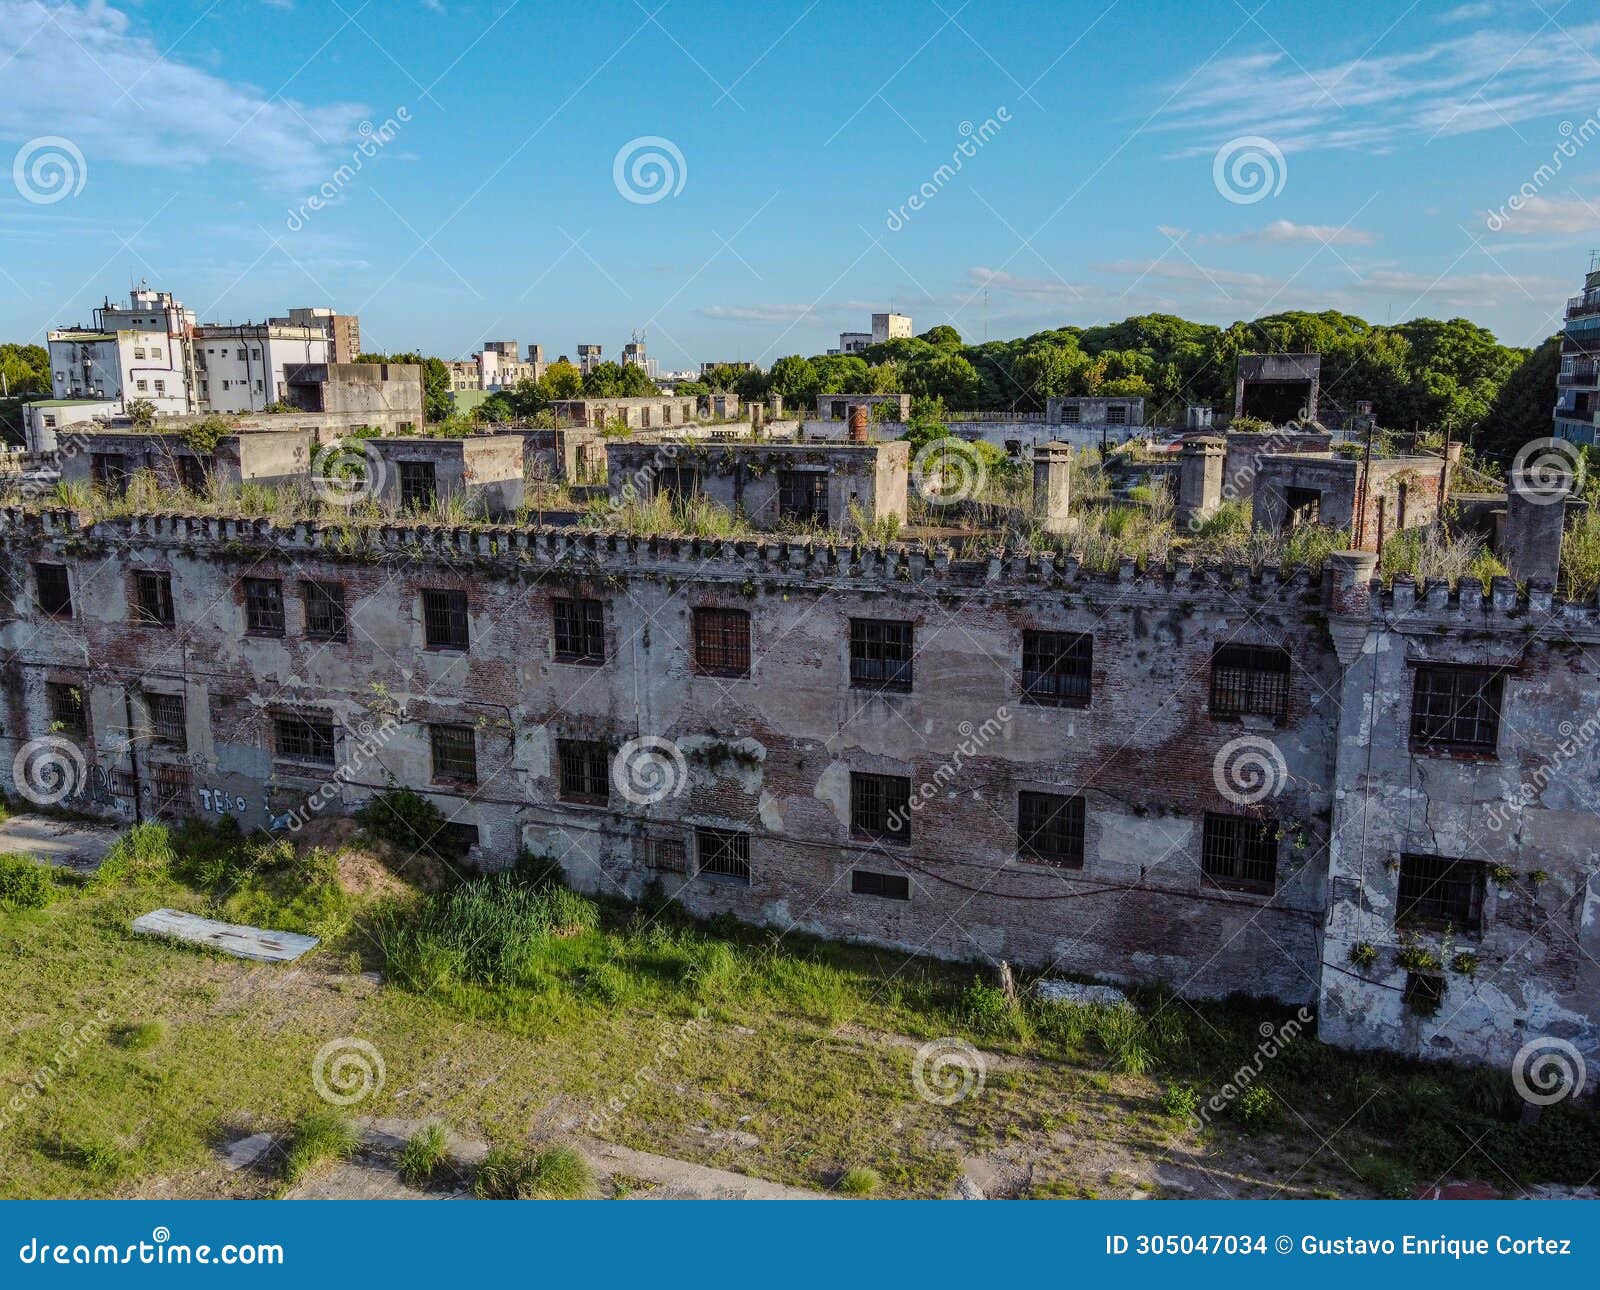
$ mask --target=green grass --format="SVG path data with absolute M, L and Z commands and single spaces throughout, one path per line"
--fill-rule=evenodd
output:
M 586 1199 L 596 1196 L 596 1184 L 592 1168 L 583 1156 L 570 1147 L 556 1146 L 537 1153 L 494 1147 L 481 1163 L 474 1185 L 474 1195 L 480 1199 L 503 1200 L 539 1199 Z
M 841 1194 L 853 1197 L 867 1197 L 875 1194 L 882 1188 L 882 1177 L 876 1170 L 869 1167 L 856 1166 L 846 1171 L 839 1181 L 838 1189 Z
M 375 1045 L 388 1066 L 385 1086 L 351 1114 L 446 1119 L 468 1137 L 522 1143 L 551 1105 L 575 1110 L 595 1138 L 825 1191 L 855 1167 L 877 1170 L 885 1196 L 947 1195 L 969 1155 L 1005 1144 L 1037 1153 L 1039 1179 L 1075 1195 L 1110 1185 L 1078 1163 L 1086 1138 L 1150 1159 L 1191 1131 L 1162 1090 L 1185 1084 L 1203 1105 L 1253 1059 L 1264 1023 L 1283 1024 L 1292 1010 L 1244 1000 L 1188 1006 L 1139 990 L 1130 1009 L 1007 1000 L 977 969 L 736 925 L 695 923 L 673 904 L 634 906 L 575 896 L 527 871 L 388 906 L 345 895 L 328 941 L 289 972 L 130 935 L 131 919 L 159 905 L 210 913 L 258 900 L 264 925 L 289 928 L 326 914 L 327 864 L 295 861 L 229 834 L 189 829 L 142 836 L 121 877 L 63 890 L 42 910 L 0 911 L 0 991 L 17 1009 L 0 1056 L 0 1087 L 16 1089 L 57 1060 L 66 1028 L 105 1018 L 22 1115 L 0 1120 L 0 1196 L 257 1193 L 259 1174 L 216 1170 L 218 1143 L 326 1111 L 308 1077 L 317 1051 L 331 1036 L 357 1036 Z M 1428 1181 L 1440 1173 L 1585 1181 L 1600 1153 L 1595 1116 L 1561 1105 L 1524 1126 L 1504 1072 L 1468 1072 L 1322 1048 L 1308 1027 L 1261 1074 L 1285 1108 L 1271 1135 L 1256 1137 L 1230 1115 L 1211 1123 L 1206 1148 L 1265 1195 L 1276 1185 L 1261 1160 L 1280 1160 L 1297 1189 L 1368 1190 L 1341 1162 L 1371 1154 Z M 941 1037 L 960 1037 L 989 1055 L 984 1091 L 947 1107 L 922 1100 L 911 1078 L 918 1046 Z M 396 964 L 420 946 L 448 969 L 391 976 L 376 990 L 353 975 L 361 966 L 386 967 L 384 933 L 401 936 Z M 86 1145 L 112 1146 L 121 1164 L 111 1172 L 82 1154 Z M 1338 1156 L 1323 1150 L 1314 1131 L 1340 1133 Z M 242 886 L 215 885 L 218 865 Z
M 285 1183 L 292 1186 L 303 1180 L 320 1165 L 333 1161 L 348 1159 L 355 1154 L 359 1141 L 356 1127 L 349 1118 L 330 1109 L 308 1112 L 296 1124 L 285 1147 L 282 1171 Z
M 55 883 L 51 872 L 43 863 L 26 856 L 0 853 L 0 908 L 16 911 L 42 909 L 51 902 L 55 895 Z
M 404 1144 L 398 1160 L 399 1173 L 403 1182 L 414 1188 L 426 1187 L 438 1181 L 449 1165 L 448 1130 L 443 1123 L 432 1123 L 415 1132 Z

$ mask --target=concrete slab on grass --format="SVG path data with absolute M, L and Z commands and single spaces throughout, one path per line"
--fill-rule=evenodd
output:
M 118 826 L 101 826 L 86 822 L 68 821 L 39 815 L 19 814 L 0 822 L 0 853 L 25 854 L 51 864 L 85 873 L 96 870 L 124 830 Z
M 161 908 L 135 919 L 132 925 L 134 932 L 165 937 L 208 947 L 241 958 L 274 962 L 292 962 L 317 945 L 319 938 L 281 931 L 274 931 L 220 922 L 169 908 Z

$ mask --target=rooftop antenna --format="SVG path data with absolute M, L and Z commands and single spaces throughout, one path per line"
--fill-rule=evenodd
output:
M 1600 250 L 1591 249 L 1589 253 L 1589 272 L 1594 272 L 1600 268 Z

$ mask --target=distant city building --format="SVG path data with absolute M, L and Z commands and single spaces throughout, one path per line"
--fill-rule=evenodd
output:
M 828 351 L 833 355 L 858 355 L 871 345 L 883 344 L 894 339 L 910 339 L 913 335 L 913 325 L 910 316 L 889 312 L 871 314 L 871 330 L 866 332 L 852 331 L 840 333 L 838 347 Z
M 913 335 L 912 320 L 909 316 L 891 312 L 876 313 L 871 316 L 871 326 L 872 344 L 882 344 L 894 339 L 910 339 Z
M 602 362 L 602 346 L 595 344 L 580 344 L 577 346 L 578 364 L 581 373 L 586 375 Z
M 286 318 L 269 318 L 269 324 L 314 327 L 323 331 L 332 346 L 331 361 L 338 363 L 353 363 L 360 354 L 360 332 L 358 316 L 338 314 L 328 307 L 292 308 Z
M 659 376 L 659 361 L 647 355 L 645 342 L 641 339 L 631 341 L 624 345 L 621 360 L 623 366 L 637 366 L 654 380 Z
M 1592 445 L 1596 443 L 1596 423 L 1600 408 L 1600 256 L 1591 256 L 1590 270 L 1586 274 L 1583 293 L 1567 300 L 1561 339 L 1561 359 L 1557 382 L 1557 399 L 1554 411 L 1554 434 L 1575 444 Z

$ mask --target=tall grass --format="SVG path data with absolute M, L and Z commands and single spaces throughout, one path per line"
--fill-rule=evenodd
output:
M 415 911 L 391 912 L 379 920 L 373 931 L 389 975 L 409 988 L 428 992 L 465 981 L 504 986 L 525 983 L 537 976 L 542 951 L 550 938 L 594 930 L 599 924 L 599 907 L 591 900 L 554 884 L 531 882 L 520 873 L 506 872 L 465 882 L 439 895 L 424 899 Z
M 1507 575 L 1507 568 L 1488 549 L 1482 538 L 1470 533 L 1450 532 L 1439 524 L 1425 528 L 1407 529 L 1395 534 L 1384 543 L 1379 562 L 1380 575 L 1386 582 L 1404 574 L 1418 580 L 1442 580 L 1454 585 L 1463 577 L 1477 577 L 1486 583 L 1493 577 Z

